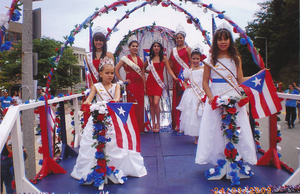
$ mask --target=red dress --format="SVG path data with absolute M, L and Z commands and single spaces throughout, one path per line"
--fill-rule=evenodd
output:
M 157 82 L 153 76 L 152 72 L 150 70 L 150 73 L 147 79 L 146 83 L 147 95 L 150 96 L 161 96 L 163 89 L 159 86 Z M 157 73 L 163 82 L 164 79 L 163 76 L 164 67 L 164 63 L 163 61 L 159 63 L 153 63 L 155 69 Z
M 173 92 L 172 111 L 172 128 L 174 131 L 176 126 L 180 126 L 180 114 L 181 112 L 175 108 L 179 105 L 183 93 L 182 88 L 178 82 L 173 82 Z M 182 67 L 177 61 L 173 55 L 173 53 L 170 58 L 173 64 L 173 65 L 172 69 L 176 77 L 178 77 L 181 69 Z M 177 51 L 179 56 L 186 64 L 190 66 L 189 63 L 189 56 L 187 51 L 186 48 L 183 48 Z
M 145 127 L 144 126 L 144 114 L 145 116 L 144 109 L 144 86 L 142 77 L 128 65 L 127 64 L 124 68 L 126 72 L 126 80 L 129 79 L 131 83 L 126 86 L 127 96 L 127 101 L 130 102 L 136 102 L 139 104 L 135 104 L 135 111 L 137 120 L 139 127 L 140 132 L 144 132 Z M 143 63 L 139 57 L 137 57 L 138 66 L 142 69 L 143 67 Z M 130 55 L 126 56 L 132 61 L 133 61 Z

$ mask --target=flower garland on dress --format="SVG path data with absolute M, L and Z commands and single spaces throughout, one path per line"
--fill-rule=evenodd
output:
M 249 166 L 244 164 L 242 159 L 237 162 L 236 158 L 239 154 L 236 149 L 234 145 L 238 143 L 239 139 L 239 135 L 241 131 L 240 127 L 236 123 L 238 112 L 236 108 L 237 104 L 240 108 L 241 107 L 248 103 L 248 99 L 246 96 L 238 97 L 227 96 L 215 96 L 213 100 L 211 105 L 213 110 L 220 108 L 221 110 L 221 118 L 222 122 L 221 129 L 223 132 L 223 136 L 227 138 L 227 143 L 225 147 L 224 152 L 226 160 L 222 159 L 217 161 L 217 167 L 209 169 L 205 173 L 206 178 L 208 179 L 214 176 L 221 175 L 221 170 L 227 162 L 231 170 L 228 174 L 231 178 L 232 185 L 240 185 L 240 178 L 238 174 L 243 174 L 250 177 L 254 175 Z
M 94 181 L 93 185 L 99 187 L 104 183 L 106 175 L 110 176 L 112 174 L 117 177 L 120 182 L 124 182 L 128 178 L 116 176 L 120 172 L 113 166 L 107 166 L 108 159 L 107 158 L 104 150 L 106 143 L 111 141 L 110 138 L 106 138 L 106 132 L 108 128 L 111 124 L 111 118 L 107 112 L 105 104 L 100 104 L 94 105 L 82 104 L 81 110 L 85 112 L 91 112 L 93 119 L 93 139 L 97 141 L 91 146 L 96 148 L 95 157 L 97 161 L 96 165 L 92 169 L 94 170 L 88 175 L 86 180 L 82 179 L 78 182 L 81 184 L 88 182 Z

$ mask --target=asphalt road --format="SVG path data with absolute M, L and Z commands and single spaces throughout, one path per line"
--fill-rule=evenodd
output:
M 281 154 L 281 156 L 280 160 L 284 162 L 290 167 L 294 168 L 295 171 L 300 165 L 299 156 L 300 152 L 296 149 L 296 147 L 300 147 L 300 123 L 298 123 L 298 117 L 295 122 L 295 127 L 291 129 L 288 129 L 287 123 L 285 121 L 285 107 L 283 102 L 283 109 L 280 115 L 279 116 L 281 120 L 276 124 L 280 125 L 280 129 L 282 140 L 281 142 L 276 145 L 282 149 L 277 152 Z M 264 119 L 259 119 L 257 120 L 261 126 L 258 128 L 261 133 L 261 137 L 259 141 L 262 148 L 266 151 L 268 150 L 269 146 L 269 118 L 262 118 Z

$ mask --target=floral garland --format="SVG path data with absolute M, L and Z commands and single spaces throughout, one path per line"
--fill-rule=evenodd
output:
M 225 136 L 228 141 L 225 147 L 224 152 L 226 160 L 222 159 L 217 161 L 217 167 L 209 169 L 205 173 L 206 178 L 208 179 L 214 176 L 221 175 L 221 170 L 227 162 L 231 170 L 228 174 L 231 178 L 232 185 L 240 185 L 240 178 L 238 173 L 243 174 L 250 177 L 254 175 L 249 166 L 244 164 L 242 159 L 237 162 L 236 158 L 239 154 L 236 149 L 234 145 L 238 143 L 239 139 L 239 135 L 241 131 L 240 127 L 236 123 L 238 112 L 236 108 L 237 104 L 240 108 L 241 107 L 248 103 L 248 99 L 246 96 L 238 97 L 226 96 L 215 96 L 213 100 L 211 105 L 213 110 L 218 109 L 216 108 L 221 108 L 221 116 L 222 122 L 221 129 L 223 132 L 223 136 Z
M 107 158 L 104 151 L 107 142 L 110 142 L 110 138 L 106 138 L 105 136 L 108 128 L 111 124 L 111 118 L 107 112 L 105 104 L 97 105 L 93 105 L 83 104 L 81 108 L 82 112 L 92 112 L 94 130 L 93 128 L 93 139 L 98 140 L 91 146 L 96 148 L 95 157 L 97 161 L 96 165 L 92 168 L 94 170 L 89 174 L 88 175 L 86 180 L 82 179 L 78 182 L 81 184 L 94 181 L 93 185 L 98 187 L 104 184 L 105 179 L 106 175 L 110 176 L 111 174 L 115 175 L 119 173 L 119 171 L 113 166 L 107 166 L 108 159 Z M 122 181 L 122 182 L 128 178 L 125 177 L 121 177 Z

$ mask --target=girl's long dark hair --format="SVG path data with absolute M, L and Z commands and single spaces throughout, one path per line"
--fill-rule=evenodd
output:
M 162 61 L 164 56 L 163 52 L 163 48 L 162 44 L 158 43 L 159 42 L 155 42 L 151 45 L 150 50 L 150 60 L 152 60 L 155 56 L 153 49 L 155 43 L 159 44 L 160 48 L 159 54 L 160 62 Z
M 96 41 L 98 40 L 103 41 L 102 53 L 100 58 L 104 58 L 105 57 L 107 53 L 107 49 L 106 38 L 104 34 L 100 32 L 98 32 L 94 34 L 92 42 L 93 52 L 92 50 L 93 59 L 96 59 L 96 48 L 94 44 L 95 39 Z
M 230 45 L 228 49 L 230 56 L 234 62 L 237 67 L 239 64 L 239 60 L 240 56 L 236 47 L 234 44 L 232 36 L 230 32 L 226 29 L 221 28 L 223 29 L 221 29 L 217 31 L 216 32 L 213 38 L 212 51 L 211 57 L 211 61 L 209 61 L 213 64 L 211 65 L 215 65 L 216 64 L 218 60 L 217 58 L 219 50 L 217 42 L 217 40 L 222 38 L 223 37 L 226 39 L 230 38 Z

